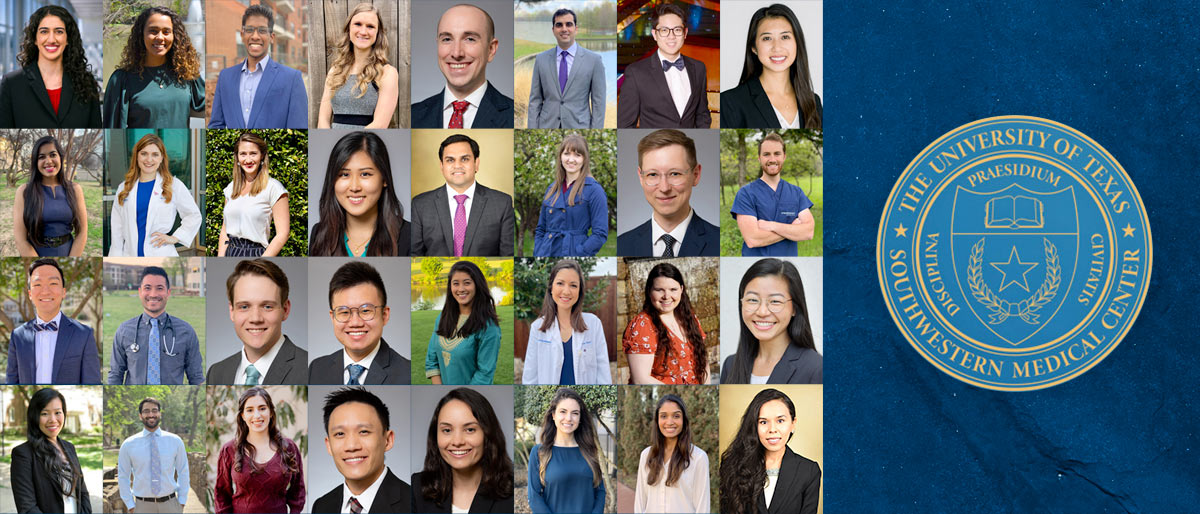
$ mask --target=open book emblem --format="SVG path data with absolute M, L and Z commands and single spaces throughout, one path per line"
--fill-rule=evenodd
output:
M 985 223 L 985 228 L 1043 228 L 1044 224 L 1043 213 L 1043 203 L 1036 198 L 1024 195 L 1006 195 L 992 198 L 986 202 Z

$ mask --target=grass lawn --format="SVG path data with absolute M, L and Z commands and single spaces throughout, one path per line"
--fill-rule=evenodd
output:
M 87 469 L 102 469 L 102 438 L 98 435 L 93 435 L 89 436 L 79 436 L 68 439 L 75 446 L 80 462 L 81 467 Z
M 424 364 L 427 347 L 440 311 L 436 310 L 411 312 L 412 338 L 411 346 L 412 368 L 412 384 L 431 384 L 430 380 L 425 377 Z M 502 337 L 497 366 L 493 381 L 494 384 L 512 384 L 514 375 L 513 362 L 514 348 L 512 328 L 513 312 L 513 307 L 510 305 L 498 307 Z
M 84 199 L 88 212 L 88 220 L 87 241 L 84 251 L 85 256 L 101 257 L 101 252 L 103 224 L 102 207 L 102 190 L 99 182 L 77 182 L 84 188 Z M 19 254 L 13 236 L 13 227 L 11 222 L 0 224 L 0 255 L 15 256 Z M 6 216 L 10 218 L 13 211 L 17 188 L 6 188 L 0 188 L 0 216 Z
M 823 177 L 813 177 L 810 191 L 808 177 L 800 179 L 799 185 L 814 204 L 811 210 L 815 220 L 814 236 L 812 240 L 798 242 L 798 256 L 823 256 Z M 720 210 L 722 214 L 720 226 L 721 234 L 721 256 L 740 256 L 743 241 L 735 219 L 727 214 L 730 210 L 738 188 L 736 185 L 723 185 L 723 199 Z
M 120 324 L 142 313 L 142 308 L 139 298 L 128 292 L 104 293 L 103 302 L 105 318 L 101 325 L 102 357 L 102 376 L 107 380 L 114 335 Z M 186 320 L 196 332 L 200 343 L 201 354 L 205 355 L 205 298 L 176 296 L 168 299 L 168 313 Z
M 514 50 L 514 61 L 524 56 L 537 53 L 545 50 L 553 46 L 552 44 L 540 43 L 517 38 L 513 40 Z
M 616 256 L 617 242 L 617 232 L 614 230 L 610 230 L 608 238 L 596 256 Z M 524 256 L 529 257 L 533 257 L 533 232 L 529 231 L 522 242 L 522 246 L 524 250 Z

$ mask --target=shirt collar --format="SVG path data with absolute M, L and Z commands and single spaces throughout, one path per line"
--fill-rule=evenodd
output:
M 360 361 L 355 362 L 343 348 L 343 370 L 347 367 L 353 364 L 358 364 L 363 366 L 369 370 L 371 369 L 371 364 L 378 353 L 382 345 L 382 338 L 380 341 L 370 353 Z
M 471 185 L 462 193 L 456 191 L 447 183 L 445 187 L 448 193 L 450 201 L 453 203 L 457 203 L 455 202 L 454 197 L 459 194 L 464 194 L 468 196 L 468 202 L 472 201 L 475 196 L 475 192 L 477 184 L 477 181 L 473 181 Z
M 386 466 L 383 471 L 375 481 L 359 495 L 353 495 L 347 485 L 343 483 L 343 500 L 341 505 L 346 508 L 351 497 L 357 498 L 362 508 L 362 512 L 370 512 L 374 500 L 378 492 L 385 477 L 391 472 Z
M 577 41 L 573 41 L 571 46 L 564 50 L 572 57 L 572 58 L 576 57 L 578 52 L 579 46 Z M 556 52 L 560 57 L 564 49 L 560 48 L 562 47 L 555 45 Z
M 170 319 L 165 310 L 164 310 L 159 316 L 155 317 L 151 316 L 143 311 L 139 317 L 140 319 L 144 320 L 144 324 L 150 325 L 150 320 L 155 319 L 159 320 L 160 326 Z
M 265 70 L 266 65 L 269 63 L 270 59 L 269 52 L 257 65 L 255 70 L 252 71 L 258 72 Z M 243 61 L 241 68 L 241 72 L 246 72 L 248 68 L 248 58 Z
M 661 49 L 656 51 L 656 54 L 660 62 L 663 61 L 675 62 L 675 61 L 683 58 L 682 54 L 678 54 L 680 55 L 674 60 L 669 59 L 663 55 Z
M 468 102 L 470 105 L 478 108 L 486 91 L 488 84 L 486 80 L 482 85 L 462 99 Z M 453 102 L 458 100 L 448 88 L 443 89 L 443 110 L 451 108 Z
M 60 310 L 51 320 L 43 321 L 40 317 L 35 314 L 36 321 L 41 324 L 52 322 L 56 322 L 56 325 L 61 325 L 60 321 L 62 317 L 62 313 Z
M 677 242 L 682 243 L 688 227 L 694 215 L 694 208 L 685 219 L 675 227 L 672 231 L 668 232 L 658 224 L 656 219 L 652 215 L 651 219 L 652 229 L 652 243 L 657 243 L 663 234 L 670 234 Z
M 143 427 L 141 434 L 144 437 L 148 437 L 153 435 L 162 436 L 165 432 L 161 426 L 161 420 L 159 427 L 152 431 Z
M 234 378 L 235 381 L 244 381 L 244 370 L 252 363 L 260 374 L 260 384 L 263 382 L 272 363 L 286 340 L 286 336 L 281 335 L 280 338 L 268 352 L 253 363 L 249 362 L 246 356 L 244 347 L 240 353 L 241 359 L 240 366 L 237 373 Z

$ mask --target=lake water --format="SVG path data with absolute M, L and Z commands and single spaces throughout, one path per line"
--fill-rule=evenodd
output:
M 611 49 L 605 50 L 594 47 L 610 46 L 605 42 L 580 41 L 580 45 L 600 54 L 604 63 L 606 72 L 606 104 L 614 104 L 616 100 L 616 60 L 617 56 L 615 39 L 611 44 Z M 531 58 L 515 65 L 514 76 L 517 82 L 525 84 L 525 90 L 527 91 L 535 60 Z
M 413 284 L 410 301 L 414 304 L 419 300 L 423 299 L 432 303 L 435 310 L 440 310 L 444 304 L 446 296 L 445 283 L 435 285 L 423 285 Z M 505 291 L 497 287 L 491 287 L 490 291 L 496 304 L 501 305 L 508 295 Z

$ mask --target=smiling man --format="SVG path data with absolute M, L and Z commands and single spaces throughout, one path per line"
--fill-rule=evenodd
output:
M 282 332 L 282 325 L 290 313 L 289 286 L 286 274 L 273 262 L 261 258 L 239 261 L 226 283 L 230 317 L 236 334 L 243 344 L 242 350 L 209 367 L 206 383 L 217 385 L 307 385 L 307 352 L 296 345 Z
M 308 99 L 300 72 L 269 58 L 270 50 L 275 41 L 273 12 L 265 4 L 257 4 L 249 7 L 243 13 L 240 33 L 247 57 L 242 63 L 220 71 L 213 101 L 212 113 L 208 128 L 283 128 L 308 129 L 307 109 Z
M 334 513 L 412 513 L 412 495 L 410 486 L 387 468 L 384 455 L 393 447 L 395 435 L 391 428 L 388 408 L 379 397 L 360 387 L 338 389 L 327 396 L 323 409 L 323 418 L 326 431 L 325 448 L 346 481 L 315 501 L 312 510 L 313 514 Z
M 480 148 L 477 142 L 465 135 L 455 133 L 442 141 L 438 152 L 442 174 L 446 182 L 445 186 L 415 196 L 412 205 L 411 253 L 415 256 L 513 256 L 513 233 L 515 225 L 512 197 L 507 194 L 488 188 L 475 181 L 479 167 Z
M 646 200 L 654 210 L 650 220 L 618 237 L 618 254 L 633 257 L 719 256 L 719 229 L 696 215 L 690 204 L 692 189 L 700 183 L 702 167 L 697 161 L 695 142 L 683 132 L 675 129 L 662 129 L 650 133 L 638 143 L 638 177 Z
M 606 82 L 603 62 L 599 54 L 582 47 L 574 40 L 579 23 L 573 10 L 563 8 L 556 11 L 552 18 L 552 29 L 558 45 L 538 54 L 535 58 L 528 105 L 528 128 L 603 128 L 606 105 Z
M 99 356 L 92 328 L 67 317 L 60 309 L 66 294 L 66 282 L 61 268 L 56 260 L 44 257 L 33 262 L 28 269 L 28 294 L 37 316 L 14 329 L 10 339 L 6 383 L 11 384 L 101 384 Z
M 651 19 L 652 35 L 657 45 L 657 51 L 646 57 L 630 64 L 625 68 L 623 81 L 618 98 L 618 128 L 709 128 L 711 124 L 707 93 L 707 72 L 704 62 L 681 54 L 688 32 L 682 8 L 672 3 L 663 3 L 656 7 Z
M 411 106 L 412 128 L 513 128 L 513 100 L 500 92 L 486 80 L 486 66 L 494 59 L 499 46 L 492 17 L 481 8 L 466 3 L 450 7 L 439 19 L 437 30 L 437 61 L 447 86 L 440 92 Z
M 181 513 L 190 488 L 189 463 L 185 446 L 180 437 L 161 428 L 162 408 L 160 401 L 148 396 L 139 403 L 138 412 L 144 427 L 140 433 L 127 437 L 121 444 L 118 455 L 117 478 L 120 498 L 130 513 Z
M 351 261 L 341 266 L 332 276 L 329 286 L 330 317 L 336 339 L 342 344 L 343 349 L 315 359 L 309 369 L 309 383 L 354 385 L 371 384 L 410 384 L 410 362 L 390 347 L 382 337 L 383 330 L 390 318 L 386 289 L 381 276 L 375 268 L 365 262 Z
M 171 294 L 168 275 L 163 268 L 155 266 L 143 267 L 138 293 L 144 312 L 120 324 L 115 333 L 108 377 L 108 385 L 183 384 L 185 373 L 189 384 L 196 385 L 204 382 L 202 357 L 197 336 L 193 328 L 185 320 L 166 314 L 166 306 Z
M 784 141 L 777 133 L 772 132 L 764 136 L 759 143 L 759 159 L 762 172 L 760 178 L 739 189 L 730 212 L 735 219 L 744 241 L 742 247 L 742 256 L 770 256 L 777 257 L 798 256 L 797 241 L 810 240 L 814 237 L 815 219 L 810 209 L 814 205 L 801 188 L 782 179 L 781 175 L 786 157 Z

